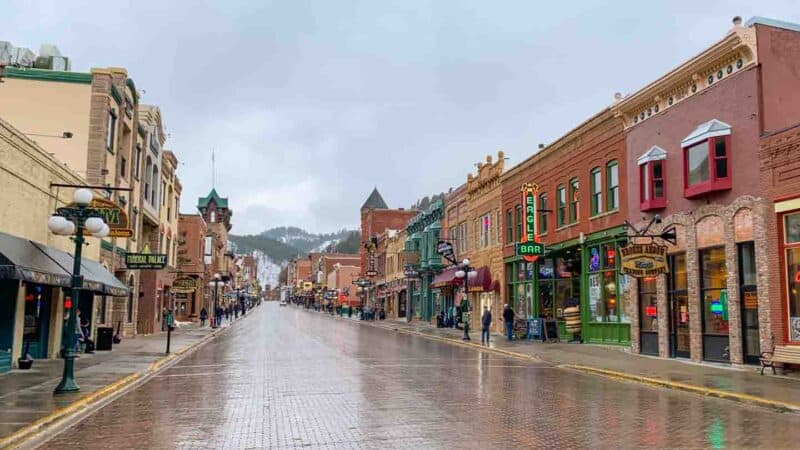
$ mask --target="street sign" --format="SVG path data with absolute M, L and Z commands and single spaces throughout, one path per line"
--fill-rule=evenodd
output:
M 137 253 L 126 253 L 125 258 L 126 268 L 131 270 L 150 269 L 162 269 L 166 266 L 167 254 Z
M 454 264 L 456 263 L 455 259 L 455 255 L 452 243 L 448 241 L 440 240 L 437 244 L 436 250 L 439 255 Z
M 632 243 L 628 245 L 620 248 L 621 260 L 621 272 L 637 278 L 650 277 L 669 272 L 667 261 L 667 247 L 656 244 L 636 244 Z
M 525 257 L 534 256 L 536 257 L 545 255 L 545 244 L 541 243 L 533 242 L 523 242 L 516 244 L 516 255 Z

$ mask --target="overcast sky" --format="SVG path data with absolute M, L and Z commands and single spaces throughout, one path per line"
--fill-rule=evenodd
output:
M 611 102 L 616 91 L 629 94 L 721 38 L 730 29 L 732 16 L 764 16 L 800 23 L 798 1 L 709 0 L 705 1 L 414 1 L 180 1 L 170 0 L 125 2 L 33 1 L 0 1 L 0 39 L 37 51 L 41 43 L 55 43 L 73 62 L 73 71 L 112 66 L 126 67 L 142 94 L 142 102 L 160 106 L 169 138 L 167 145 L 182 161 L 178 172 L 183 184 L 182 211 L 192 212 L 199 197 L 211 189 L 211 150 L 216 148 L 217 190 L 231 200 L 235 233 L 256 233 L 276 225 L 294 225 L 318 232 L 358 226 L 358 209 L 375 185 L 391 207 L 407 207 L 420 197 L 460 185 L 477 162 L 503 148 L 513 165 L 531 154 L 539 143 L 550 142 Z

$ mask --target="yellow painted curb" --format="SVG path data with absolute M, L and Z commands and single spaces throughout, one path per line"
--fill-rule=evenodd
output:
M 36 433 L 41 431 L 45 427 L 72 414 L 81 409 L 117 392 L 130 384 L 143 377 L 159 371 L 164 365 L 190 350 L 196 349 L 219 334 L 233 327 L 229 326 L 220 330 L 214 331 L 205 336 L 190 347 L 185 347 L 167 356 L 159 358 L 151 363 L 148 369 L 128 375 L 78 400 L 63 408 L 55 410 L 50 414 L 37 420 L 26 426 L 0 439 L 0 449 L 3 450 L 15 448 L 23 444 Z
M 782 412 L 791 411 L 796 412 L 800 411 L 800 405 L 786 402 L 774 401 L 751 395 L 726 391 L 679 382 L 630 374 L 611 370 L 579 365 L 554 363 L 542 360 L 534 356 L 516 352 L 484 346 L 474 343 L 429 334 L 413 330 L 409 330 L 385 325 L 367 324 L 376 327 L 415 335 L 490 352 L 502 354 L 516 358 L 551 363 L 558 367 L 576 370 L 596 375 L 659 387 L 690 392 L 706 396 L 719 398 L 775 409 Z
M 55 411 L 49 415 L 41 418 L 5 437 L 0 440 L 0 449 L 12 448 L 22 443 L 26 437 L 34 433 L 43 427 L 73 413 L 77 410 L 106 396 L 114 393 L 143 376 L 142 371 L 129 375 L 64 407 Z
M 603 376 L 610 378 L 621 379 L 638 383 L 695 393 L 707 396 L 721 398 L 783 411 L 800 411 L 800 405 L 790 403 L 771 400 L 747 394 L 726 391 L 674 381 L 629 374 L 611 370 L 579 365 L 564 364 L 558 367 L 562 367 Z

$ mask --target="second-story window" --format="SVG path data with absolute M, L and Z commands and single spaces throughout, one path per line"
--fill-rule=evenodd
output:
M 133 162 L 133 176 L 137 179 L 139 178 L 140 168 L 142 153 L 141 145 L 137 143 L 135 151 L 135 159 Z
M 513 225 L 513 214 L 512 209 L 507 209 L 506 214 L 506 244 L 510 244 L 514 242 Z
M 540 234 L 544 234 L 547 233 L 548 229 L 547 215 L 548 213 L 546 210 L 548 209 L 547 194 L 545 193 L 539 193 L 539 219 L 538 224 L 539 230 L 536 231 Z
M 620 204 L 619 193 L 619 170 L 617 161 L 610 161 L 606 166 L 607 203 L 607 211 L 613 211 L 618 209 Z
M 116 112 L 112 109 L 110 109 L 108 115 L 108 121 L 107 140 L 106 144 L 107 150 L 113 153 L 115 149 L 114 145 L 116 137 L 116 133 L 117 117 Z
M 480 242 L 481 248 L 485 248 L 491 245 L 492 221 L 491 213 L 487 213 L 482 216 L 480 220 Z
M 569 216 L 570 223 L 574 223 L 578 221 L 579 215 L 579 183 L 577 178 L 573 178 L 570 182 L 570 218 Z
M 637 162 L 639 166 L 640 178 L 639 177 L 640 193 L 640 210 L 645 211 L 657 209 L 666 207 L 665 173 L 666 159 L 667 156 L 666 151 L 654 145 L 648 152 L 638 158 Z
M 700 125 L 680 143 L 683 149 L 684 171 L 684 197 L 691 198 L 711 192 L 730 189 L 732 185 L 732 179 L 729 172 L 729 165 L 728 160 L 731 149 L 731 127 L 727 124 L 715 119 Z
M 126 163 L 127 163 L 125 158 L 121 156 L 120 161 L 120 163 L 119 174 L 122 179 L 126 178 L 126 171 L 127 167 Z
M 603 194 L 602 177 L 602 173 L 599 167 L 595 167 L 590 173 L 591 189 L 591 215 L 594 216 L 602 213 L 603 209 L 602 192 Z
M 515 219 L 516 227 L 515 242 L 522 242 L 523 231 L 523 227 L 522 206 L 520 205 L 516 205 L 515 210 Z
M 557 226 L 560 227 L 564 226 L 566 223 L 566 188 L 562 185 L 557 188 Z

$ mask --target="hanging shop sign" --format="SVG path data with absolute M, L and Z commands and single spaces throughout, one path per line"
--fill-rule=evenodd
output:
M 419 277 L 419 273 L 414 265 L 410 264 L 406 264 L 404 267 L 404 276 L 407 278 L 417 278 Z
M 368 269 L 365 274 L 370 277 L 378 276 L 378 273 L 376 267 L 376 259 L 375 248 L 376 246 L 373 240 L 371 240 L 370 243 L 366 244 L 368 251 Z
M 109 227 L 109 232 L 108 237 L 130 237 L 134 234 L 130 227 L 128 217 L 126 213 L 122 208 L 112 201 L 100 198 L 94 198 L 88 207 L 99 211 L 105 222 Z M 75 202 L 66 206 L 69 208 L 77 208 L 78 206 Z
M 182 277 L 176 279 L 172 284 L 171 292 L 176 293 L 180 293 L 185 294 L 194 293 L 197 287 L 195 279 L 190 277 Z
M 533 183 L 526 183 L 521 187 L 522 203 L 524 207 L 523 233 L 522 242 L 516 243 L 516 255 L 521 257 L 528 262 L 535 262 L 539 256 L 543 256 L 545 252 L 545 247 L 538 234 L 538 208 L 536 200 L 538 196 L 539 188 L 537 184 Z
M 146 245 L 142 253 L 126 253 L 125 258 L 126 267 L 133 270 L 150 269 L 156 270 L 166 268 L 167 258 L 167 254 L 160 254 L 150 253 L 149 246 Z
M 436 250 L 438 255 L 444 258 L 450 262 L 456 264 L 455 254 L 452 243 L 444 240 L 440 240 L 437 244 Z
M 637 244 L 633 243 L 621 248 L 620 247 L 621 261 L 621 272 L 637 278 L 648 277 L 669 272 L 667 261 L 667 247 L 653 243 L 647 244 Z

